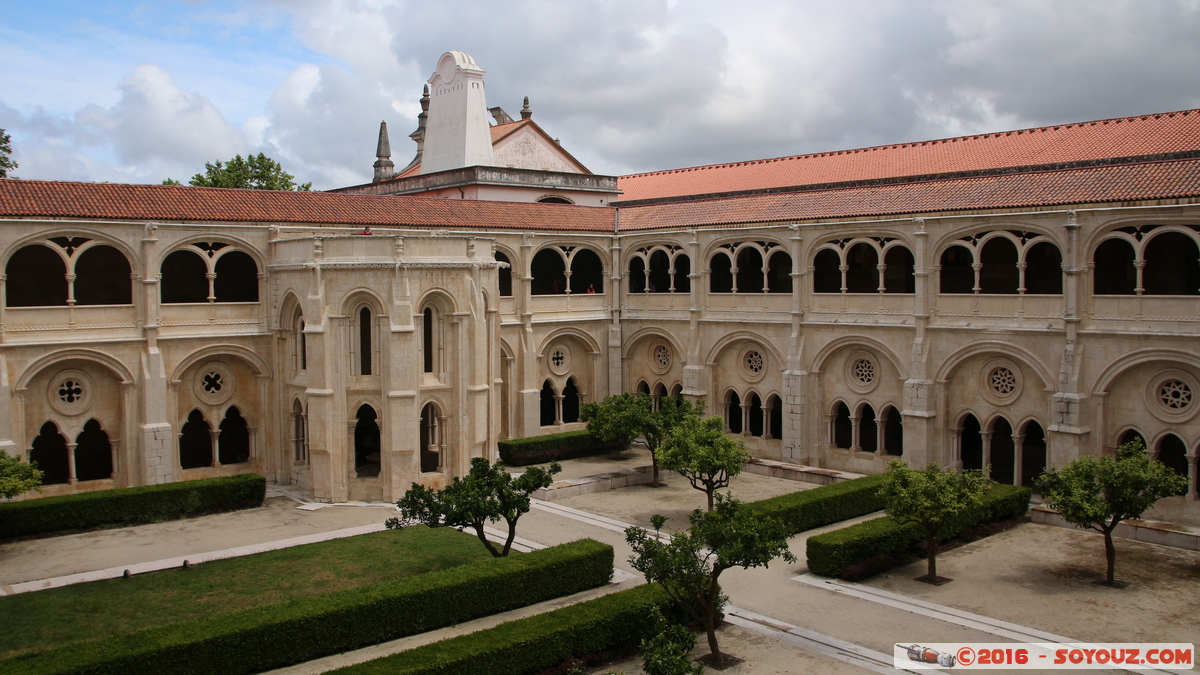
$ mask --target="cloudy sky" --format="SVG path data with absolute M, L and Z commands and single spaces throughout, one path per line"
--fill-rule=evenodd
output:
M 156 183 L 169 176 L 185 181 L 208 161 L 263 151 L 318 189 L 369 181 L 379 120 L 388 120 L 396 165 L 406 164 L 416 147 L 405 137 L 414 128 L 420 91 L 443 51 L 467 51 L 487 72 L 487 101 L 515 115 L 528 95 L 538 123 L 596 173 L 613 174 L 848 148 L 1200 107 L 1200 4 L 1194 0 L 671 0 L 513 0 L 498 2 L 377 0 L 43 1 L 0 0 L 0 126 L 11 134 L 20 178 Z

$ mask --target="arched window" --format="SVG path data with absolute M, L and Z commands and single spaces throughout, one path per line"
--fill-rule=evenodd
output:
M 161 302 L 166 303 L 208 303 L 209 295 L 208 265 L 197 252 L 190 250 L 177 250 L 168 255 L 164 260 L 160 269 L 161 279 Z
M 213 465 L 212 436 L 210 425 L 199 410 L 194 410 L 189 413 L 186 423 L 182 427 L 179 439 L 180 465 L 183 469 L 206 467 Z
M 1062 294 L 1063 288 L 1062 255 L 1056 246 L 1049 242 L 1040 242 L 1027 249 L 1025 256 L 1026 268 L 1024 272 L 1024 280 L 1025 294 Z
M 743 412 L 740 398 L 737 392 L 731 391 L 727 394 L 726 413 L 727 428 L 732 433 L 739 434 L 743 432 Z
M 636 388 L 636 393 L 640 395 L 643 394 L 647 396 L 651 396 L 651 389 L 649 384 L 644 380 L 638 382 L 639 383 Z
M 990 448 L 991 478 L 997 482 L 1010 485 L 1014 484 L 1015 446 L 1012 427 L 1008 421 L 1002 417 L 997 419 L 992 423 L 990 442 Z
M 1153 237 L 1146 244 L 1144 250 L 1145 266 L 1143 270 L 1143 286 L 1147 295 L 1200 295 L 1200 256 L 1195 241 L 1190 237 L 1178 232 L 1164 232 Z
M 850 449 L 853 444 L 853 427 L 848 406 L 843 402 L 839 402 L 835 408 L 835 413 L 833 421 L 833 425 L 832 434 L 835 447 L 843 449 Z
M 381 435 L 379 426 L 377 422 L 378 416 L 375 410 L 370 405 L 364 404 L 357 410 L 354 437 L 354 443 L 356 475 L 360 477 L 377 477 L 381 469 Z
M 109 437 L 96 419 L 89 419 L 76 439 L 75 458 L 75 468 L 77 481 L 85 481 L 113 478 L 113 466 L 112 449 Z
M 443 431 L 441 427 L 441 418 L 438 407 L 431 401 L 424 406 L 421 413 L 420 436 L 420 460 L 422 472 L 435 472 L 440 470 L 441 466 L 440 458 L 443 441 Z
M 983 470 L 983 443 L 980 424 L 974 415 L 968 414 L 963 420 L 959 434 L 960 456 L 963 470 Z
M 1180 438 L 1173 434 L 1168 434 L 1159 441 L 1155 458 L 1177 474 L 1187 479 L 1189 474 L 1189 468 L 1186 456 L 1186 446 Z M 1177 494 L 1182 495 L 1187 495 L 1187 487 Z
M 783 440 L 783 417 L 782 402 L 779 396 L 773 395 L 768 398 L 767 403 L 769 410 L 769 433 L 771 438 Z
M 650 255 L 648 276 L 649 284 L 649 291 L 655 293 L 665 293 L 670 292 L 672 286 L 670 274 L 670 261 L 666 252 L 662 250 L 656 250 Z
M 422 332 L 423 368 L 425 373 L 435 373 L 434 365 L 436 348 L 434 338 L 434 322 L 433 309 L 427 306 L 422 313 Z
M 245 463 L 249 461 L 250 453 L 250 436 L 248 426 L 237 407 L 233 406 L 228 409 L 219 427 L 218 442 L 218 460 L 221 465 Z
M 1021 478 L 1020 485 L 1036 489 L 1037 480 L 1046 468 L 1047 454 L 1047 445 L 1044 431 L 1040 424 L 1035 421 L 1030 421 L 1025 426 L 1022 443 Z
M 1124 445 L 1136 441 L 1140 442 L 1143 448 L 1147 447 L 1146 441 L 1141 433 L 1134 429 L 1128 429 L 1121 437 L 1118 443 L 1118 446 Z
M 576 294 L 594 293 L 599 294 L 604 292 L 604 269 L 600 257 L 594 252 L 589 249 L 578 249 L 572 253 L 570 265 L 571 275 L 568 281 L 568 288 L 571 293 Z
M 253 258 L 243 251 L 229 250 L 216 259 L 214 271 L 216 276 L 212 283 L 216 302 L 258 302 L 258 268 Z
M 969 294 L 974 292 L 975 278 L 972 252 L 967 248 L 960 245 L 954 245 L 943 251 L 940 260 L 940 293 L 945 294 Z
M 888 249 L 884 256 L 884 283 L 885 293 L 915 293 L 914 259 L 912 254 L 906 247 L 897 245 Z
M 578 422 L 580 413 L 580 398 L 578 389 L 574 378 L 572 377 L 567 380 L 563 390 L 561 419 L 563 424 Z
M 291 324 L 291 329 L 289 337 L 289 345 L 291 352 L 291 370 L 297 372 L 307 370 L 306 337 L 304 332 L 305 322 L 301 311 L 298 307 L 292 315 Z
M 1137 282 L 1134 248 L 1130 242 L 1116 238 L 1103 241 L 1096 249 L 1093 259 L 1094 268 L 1093 275 L 1094 293 L 1098 295 L 1134 295 Z
M 878 449 L 878 425 L 875 412 L 869 404 L 864 404 L 860 410 L 860 417 L 858 426 L 859 440 L 859 449 L 864 452 L 875 453 Z
M 46 485 L 68 483 L 70 480 L 67 442 L 53 422 L 45 422 L 41 428 L 39 434 L 33 441 L 31 450 L 29 454 L 29 461 L 37 466 L 43 473 L 42 483 Z
M 630 260 L 629 277 L 629 292 L 634 293 L 640 293 L 648 291 L 645 263 L 644 259 L 640 256 L 635 256 Z
M 737 265 L 738 269 L 736 282 L 736 292 L 741 293 L 760 293 L 764 291 L 763 259 L 762 255 L 757 248 L 748 245 L 741 248 L 737 255 Z
M 672 387 L 670 396 L 678 399 L 682 399 L 682 395 L 683 389 L 682 385 L 677 383 Z
M 662 399 L 667 397 L 667 391 L 665 385 L 660 383 L 655 386 L 652 396 L 652 404 L 654 410 L 659 410 L 661 407 L 661 403 Z
M 687 254 L 679 253 L 674 258 L 674 272 L 673 276 L 674 292 L 679 293 L 690 293 L 690 259 Z
M 980 292 L 986 294 L 1017 294 L 1019 286 L 1018 253 L 1015 243 L 1001 236 L 986 241 L 980 252 L 980 261 L 982 265 L 979 276 Z
M 6 302 L 8 307 L 59 306 L 66 305 L 68 297 L 68 286 L 66 278 L 66 264 L 61 256 L 48 246 L 37 244 L 22 247 L 11 256 L 6 266 Z
M 293 403 L 291 414 L 292 420 L 292 437 L 294 461 L 301 462 L 308 462 L 308 439 L 307 416 L 299 400 L 295 399 Z
M 732 264 L 728 255 L 723 252 L 716 252 L 712 257 L 710 263 L 710 292 L 715 293 L 731 293 L 733 289 Z
M 545 295 L 562 294 L 566 292 L 565 262 L 563 257 L 558 249 L 546 248 L 539 251 L 532 260 L 531 269 L 532 274 L 531 291 L 532 295 Z
M 903 456 L 903 433 L 902 418 L 894 406 L 886 406 L 881 415 L 881 420 L 883 427 L 883 434 L 884 450 L 887 455 L 894 456 Z
M 878 255 L 874 247 L 864 242 L 860 242 L 849 249 L 846 256 L 847 265 L 846 276 L 846 285 L 848 293 L 877 293 L 880 285 L 880 273 L 878 267 Z
M 505 264 L 500 267 L 498 271 L 498 289 L 500 297 L 512 297 L 512 273 L 511 262 L 505 253 L 497 251 L 494 256 L 495 260 Z
M 358 364 L 359 375 L 365 376 L 373 374 L 373 342 L 374 322 L 370 307 L 363 306 L 358 312 L 357 331 Z
M 82 251 L 74 264 L 75 279 L 73 283 L 75 300 L 77 305 L 125 305 L 132 304 L 132 274 L 129 262 L 123 254 L 115 248 L 107 245 L 96 245 Z
M 840 268 L 840 259 L 838 253 L 832 249 L 822 249 L 814 256 L 814 267 L 813 284 L 815 293 L 840 293 L 842 288 L 842 276 Z
M 793 289 L 791 273 L 792 273 L 792 258 L 786 251 L 775 251 L 768 258 L 768 290 L 772 293 L 791 293 Z
M 544 383 L 540 395 L 540 422 L 541 426 L 549 426 L 557 423 L 557 409 L 556 392 L 550 380 L 548 378 Z
M 751 392 L 749 399 L 749 408 L 748 417 L 749 435 L 757 437 L 762 437 L 765 432 L 765 422 L 763 414 L 763 408 L 761 399 L 757 393 Z

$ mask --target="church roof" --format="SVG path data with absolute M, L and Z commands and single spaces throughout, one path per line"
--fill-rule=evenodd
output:
M 559 144 L 531 119 L 523 119 L 510 122 L 496 124 L 489 127 L 493 146 L 516 133 L 526 126 L 549 142 L 554 144 L 557 149 L 566 159 L 577 167 L 582 173 L 591 174 L 592 172 Z M 421 163 L 419 162 L 407 168 L 403 173 L 395 175 L 392 179 L 405 178 L 421 174 Z
M 746 191 L 991 170 L 1012 167 L 1064 164 L 1200 150 L 1200 109 L 1112 119 L 935 140 L 659 171 L 618 177 L 618 187 L 623 191 L 622 202 L 696 195 L 714 195 Z
M 615 214 L 612 209 L 556 204 L 439 199 L 404 196 L 386 196 L 284 191 L 6 179 L 0 181 L 0 216 L 103 219 L 114 220 L 154 220 L 182 222 L 244 222 L 270 224 L 345 225 L 407 228 L 500 229 L 613 232 Z

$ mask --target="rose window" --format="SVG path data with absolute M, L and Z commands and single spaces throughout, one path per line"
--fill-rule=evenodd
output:
M 654 349 L 654 359 L 656 364 L 661 368 L 667 368 L 670 364 L 671 357 L 669 349 L 666 346 L 660 345 Z
M 561 367 L 565 361 L 566 357 L 562 350 L 556 350 L 551 357 L 552 364 L 556 367 Z
M 860 359 L 854 364 L 853 371 L 855 379 L 861 384 L 866 385 L 872 383 L 875 378 L 875 368 L 873 363 L 867 359 Z
M 1191 387 L 1186 383 L 1177 379 L 1171 379 L 1162 383 L 1159 388 L 1159 396 L 1163 404 L 1169 409 L 1175 411 L 1180 411 L 1190 406 L 1192 395 Z
M 757 374 L 761 373 L 764 368 L 764 359 L 760 352 L 752 350 L 745 354 L 745 366 L 750 373 Z
M 1012 394 L 1016 391 L 1017 385 L 1017 381 L 1015 373 L 1010 369 L 1006 367 L 998 367 L 992 371 L 988 378 L 991 389 L 997 394 L 1001 396 L 1007 396 Z
M 74 403 L 80 400 L 83 395 L 83 390 L 80 382 L 68 379 L 61 384 L 58 390 L 58 396 L 60 400 L 66 403 Z
M 205 391 L 210 394 L 218 392 L 223 388 L 221 373 L 215 372 L 210 372 L 203 377 L 202 382 L 202 386 Z

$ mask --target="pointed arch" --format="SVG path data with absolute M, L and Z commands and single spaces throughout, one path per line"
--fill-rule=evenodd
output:
M 179 459 L 181 468 L 188 469 L 205 467 L 213 465 L 213 445 L 211 427 L 202 412 L 194 408 L 189 414 L 186 421 L 182 426 L 179 438 Z
M 959 426 L 959 456 L 963 470 L 983 470 L 983 440 L 980 423 L 974 414 L 967 413 L 961 420 Z
M 580 406 L 581 396 L 574 377 L 568 377 L 563 389 L 561 406 L 562 410 L 560 420 L 565 424 L 578 422 L 580 418 Z
M 725 403 L 726 428 L 730 433 L 739 434 L 743 433 L 743 418 L 742 405 L 740 397 L 736 391 L 731 390 L 726 394 Z
M 858 434 L 858 447 L 860 451 L 873 453 L 878 450 L 879 429 L 875 411 L 869 403 L 863 403 L 858 412 L 859 421 L 857 426 Z
M 248 425 L 237 406 L 231 406 L 226 412 L 224 418 L 219 426 L 218 443 L 218 462 L 223 465 L 245 463 L 249 461 L 251 452 L 250 435 Z
M 884 408 L 880 416 L 882 428 L 883 450 L 888 456 L 903 456 L 903 424 L 902 417 L 894 406 L 889 405 Z
M 381 433 L 378 421 L 378 415 L 374 407 L 369 404 L 363 404 L 357 409 L 354 436 L 354 453 L 356 475 L 361 478 L 368 477 L 377 477 L 381 469 Z
M 1005 417 L 999 415 L 991 422 L 989 443 L 991 472 L 989 477 L 996 482 L 1011 485 L 1015 483 L 1014 469 L 1016 456 L 1013 429 L 1011 425 Z
M 430 401 L 424 405 L 421 412 L 420 429 L 420 468 L 422 473 L 437 472 L 441 470 L 445 431 L 442 427 L 443 416 L 440 407 L 436 402 Z
M 831 439 L 835 447 L 842 449 L 851 449 L 853 445 L 853 427 L 849 408 L 845 402 L 837 401 L 833 407 L 833 415 L 831 433 Z
M 540 393 L 540 426 L 550 426 L 557 423 L 557 400 L 556 402 L 557 393 L 551 381 L 548 378 L 544 383 Z
M 70 476 L 67 440 L 62 435 L 54 422 L 47 421 L 41 427 L 38 436 L 34 438 L 29 456 L 30 463 L 34 463 L 43 473 L 42 483 L 46 485 L 55 484 L 64 484 L 70 482 Z
M 1047 467 L 1047 441 L 1043 427 L 1035 420 L 1029 420 L 1024 426 L 1021 433 L 1022 441 L 1020 476 L 1019 485 L 1036 489 L 1036 482 Z
M 93 418 L 88 420 L 76 439 L 75 456 L 76 477 L 78 481 L 85 481 L 107 479 L 112 478 L 114 473 L 112 448 L 109 437 L 97 420 Z

